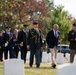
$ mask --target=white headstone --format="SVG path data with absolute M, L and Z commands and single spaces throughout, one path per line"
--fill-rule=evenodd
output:
M 66 53 L 66 57 L 69 64 L 70 61 L 70 54 L 68 53 Z
M 75 55 L 73 63 L 74 64 L 76 65 L 76 55 Z
M 64 57 L 63 53 L 57 53 L 57 64 L 63 64 L 64 62 Z
M 18 55 L 18 59 L 21 59 L 21 52 L 19 51 Z
M 42 55 L 42 62 L 46 63 L 48 61 L 48 57 L 46 52 L 43 52 Z
M 47 52 L 43 52 L 42 55 L 42 62 L 47 63 L 51 61 L 51 54 L 49 53 L 48 55 Z
M 30 51 L 27 52 L 26 60 L 29 61 L 30 55 Z
M 24 75 L 24 61 L 20 59 L 12 59 L 8 60 L 4 60 L 4 75 Z
M 76 75 L 76 65 L 68 63 L 69 64 L 64 64 L 59 66 L 57 69 L 57 75 Z
M 48 56 L 48 62 L 51 62 L 51 53 L 49 53 Z

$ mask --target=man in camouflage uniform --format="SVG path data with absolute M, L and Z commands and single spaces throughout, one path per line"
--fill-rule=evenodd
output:
M 42 39 L 41 35 L 42 37 L 41 32 L 38 28 L 38 22 L 36 20 L 34 23 L 33 21 L 34 28 L 33 28 L 29 30 L 28 41 L 28 46 L 30 49 L 30 64 L 29 62 L 30 67 L 32 67 L 34 59 L 34 55 L 35 55 L 36 61 L 36 67 L 39 68 L 40 66 L 40 51 L 42 48 Z

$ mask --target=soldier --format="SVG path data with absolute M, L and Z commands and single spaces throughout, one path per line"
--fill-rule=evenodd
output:
M 23 25 L 23 30 L 21 30 L 18 34 L 18 43 L 20 44 L 21 54 L 21 59 L 24 60 L 24 64 L 26 62 L 26 58 L 27 50 L 27 42 L 28 34 L 27 29 L 28 25 Z
M 68 40 L 70 43 L 69 47 L 70 49 L 70 63 L 73 63 L 75 54 L 76 54 L 76 22 L 75 24 L 74 22 L 73 27 L 71 31 L 70 30 L 68 36 Z
M 12 38 L 12 34 L 10 33 L 10 29 L 7 25 L 7 27 L 5 27 L 5 33 L 3 33 L 4 43 L 5 46 L 4 51 L 4 58 L 7 59 L 8 59 L 8 52 L 9 50 L 10 59 L 11 57 L 10 49 L 11 51 L 10 41 Z
M 36 67 L 39 68 L 40 66 L 40 50 L 42 50 L 42 39 L 41 35 L 42 37 L 41 32 L 38 28 L 38 22 L 33 22 L 33 26 L 35 27 L 29 30 L 28 41 L 28 48 L 30 48 L 30 64 L 29 62 L 30 67 L 32 67 L 34 59 L 34 55 L 35 55 L 36 61 Z

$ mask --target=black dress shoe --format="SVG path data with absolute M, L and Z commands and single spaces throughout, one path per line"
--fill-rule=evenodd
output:
M 32 65 L 29 66 L 32 67 Z
M 40 67 L 39 63 L 37 66 L 36 64 L 36 68 L 39 68 Z
M 53 64 L 52 67 L 55 68 L 56 68 L 56 64 Z
M 1 58 L 1 62 L 3 62 L 3 60 Z
M 39 66 L 36 66 L 36 68 L 39 68 Z

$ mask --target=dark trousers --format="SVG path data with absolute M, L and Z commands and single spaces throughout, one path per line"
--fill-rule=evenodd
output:
M 35 55 L 36 61 L 36 66 L 40 66 L 40 49 L 35 49 L 37 50 L 30 50 L 30 66 L 34 65 L 33 64 L 34 59 L 34 55 Z
M 73 63 L 76 52 L 76 50 L 70 50 L 70 63 Z
M 15 50 L 13 49 L 12 48 L 9 52 L 10 56 L 10 60 L 12 58 L 15 58 Z
M 0 49 L 0 61 L 4 60 L 3 59 L 3 49 Z
M 11 47 L 10 54 L 10 58 L 18 58 L 19 48 L 18 46 L 13 46 L 15 47 Z
M 43 51 L 40 51 L 40 62 L 42 62 L 42 55 Z
M 23 47 L 21 47 L 21 59 L 24 60 L 24 64 L 26 62 L 26 58 L 27 52 L 27 48 Z
M 15 55 L 14 53 L 15 58 L 18 58 L 19 48 L 20 47 L 16 46 L 14 47 Z
M 4 59 L 8 59 L 8 47 L 5 47 L 4 50 Z
M 8 46 L 4 48 L 4 58 L 7 59 L 8 59 L 8 50 L 9 52 L 9 58 L 11 58 L 12 54 L 11 56 L 11 51 L 12 49 L 10 45 L 8 45 Z

